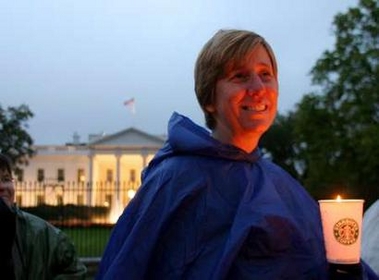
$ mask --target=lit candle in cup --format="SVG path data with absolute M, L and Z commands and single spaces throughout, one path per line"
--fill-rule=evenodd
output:
M 360 262 L 361 234 L 361 229 L 363 210 L 363 204 L 364 200 L 360 199 L 343 199 L 339 196 L 334 200 L 319 200 L 321 217 L 327 257 L 328 262 L 339 264 L 354 264 Z

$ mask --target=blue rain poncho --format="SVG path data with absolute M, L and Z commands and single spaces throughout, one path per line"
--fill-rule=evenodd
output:
M 373 204 L 371 205 L 369 209 L 365 212 L 363 220 L 362 232 L 362 259 L 367 262 L 376 273 L 379 274 L 379 199 Z
M 212 138 L 207 130 L 198 126 L 184 116 L 174 113 L 169 122 L 168 140 L 142 174 L 142 185 L 135 197 L 126 208 L 115 226 L 101 262 L 97 279 L 165 279 L 199 279 L 203 280 L 216 279 L 262 279 L 266 280 L 283 279 L 327 279 L 327 269 L 320 217 L 318 205 L 307 193 L 300 184 L 282 169 L 268 160 L 263 158 L 258 149 L 251 153 L 247 153 L 233 146 L 223 144 Z

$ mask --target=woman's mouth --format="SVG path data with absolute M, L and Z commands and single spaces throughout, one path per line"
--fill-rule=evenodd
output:
M 242 106 L 242 109 L 246 111 L 257 112 L 262 112 L 266 110 L 267 110 L 267 105 L 263 104 L 257 104 L 255 105 L 248 105 Z

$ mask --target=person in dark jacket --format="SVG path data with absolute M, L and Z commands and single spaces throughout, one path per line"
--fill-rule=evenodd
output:
M 142 173 L 142 184 L 136 195 L 124 211 L 114 228 L 101 261 L 97 278 L 110 280 L 123 279 L 197 279 L 201 280 L 222 279 L 305 279 L 329 279 L 330 273 L 325 253 L 319 207 L 299 183 L 281 168 L 264 157 L 258 146 L 261 137 L 269 128 L 276 117 L 278 94 L 277 64 L 273 51 L 265 39 L 253 32 L 242 30 L 220 30 L 205 45 L 198 57 L 195 69 L 195 91 L 209 130 L 195 124 L 188 118 L 174 111 L 169 123 L 167 141 Z M 370 272 L 366 266 L 360 270 L 360 276 L 368 277 Z
M 0 154 L 0 217 L 2 237 L 0 240 L 0 279 L 9 280 L 13 279 L 18 280 L 44 280 L 85 279 L 87 268 L 78 260 L 74 245 L 66 234 L 43 219 L 21 210 L 15 205 L 14 200 L 15 192 L 12 175 L 12 171 L 10 159 L 5 154 Z

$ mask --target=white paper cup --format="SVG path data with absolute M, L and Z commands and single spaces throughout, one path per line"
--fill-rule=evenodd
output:
M 341 199 L 339 200 L 319 200 L 320 210 L 327 257 L 328 262 L 338 264 L 355 264 L 360 262 L 362 221 L 364 200 L 360 199 Z

